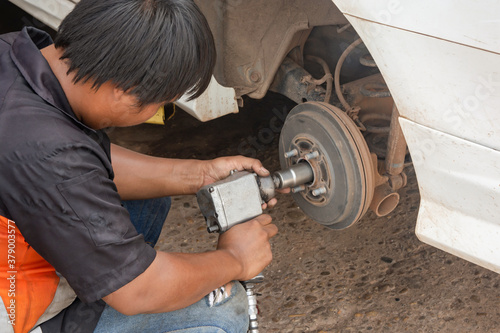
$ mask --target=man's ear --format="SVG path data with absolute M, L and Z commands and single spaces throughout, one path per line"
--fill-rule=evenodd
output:
M 121 89 L 114 86 L 113 91 L 113 95 L 114 101 L 115 103 L 119 103 L 123 105 L 126 105 L 133 106 L 137 104 L 137 99 L 134 95 L 127 93 Z
M 126 97 L 126 96 L 125 92 L 121 89 L 117 87 L 114 87 L 113 90 L 113 96 L 114 100 L 119 102 L 123 101 Z

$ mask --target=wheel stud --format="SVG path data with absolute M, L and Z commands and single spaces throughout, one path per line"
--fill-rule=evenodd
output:
M 285 153 L 284 156 L 284 157 L 288 159 L 289 158 L 294 157 L 298 155 L 298 151 L 295 149 L 294 149 L 290 151 Z
M 292 193 L 298 193 L 303 191 L 307 188 L 303 185 L 300 186 L 298 186 L 291 189 Z
M 316 189 L 312 191 L 313 196 L 317 197 L 321 195 L 326 194 L 327 191 L 325 187 L 321 187 L 321 188 Z
M 306 157 L 303 157 L 307 160 L 310 160 L 315 159 L 319 157 L 319 153 L 317 151 L 313 151 L 315 152 L 312 152 L 304 156 Z

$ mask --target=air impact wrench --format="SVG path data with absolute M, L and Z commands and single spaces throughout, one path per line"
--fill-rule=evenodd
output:
M 246 171 L 232 171 L 230 177 L 206 186 L 200 189 L 197 194 L 198 205 L 206 220 L 208 231 L 222 233 L 236 225 L 250 220 L 262 214 L 262 204 L 275 197 L 276 189 L 294 188 L 314 181 L 314 173 L 308 162 L 300 162 L 287 169 L 279 171 L 268 177 L 262 177 Z M 249 300 L 250 333 L 258 333 L 257 313 L 258 315 L 256 296 L 253 290 L 256 284 L 263 281 L 263 275 L 259 274 L 258 276 L 248 281 L 243 282 Z

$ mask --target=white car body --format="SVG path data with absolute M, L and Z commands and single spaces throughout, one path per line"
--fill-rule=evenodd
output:
M 336 0 L 336 4 L 362 38 L 382 73 L 393 95 L 401 116 L 400 120 L 415 166 L 421 197 L 416 233 L 421 240 L 446 251 L 500 273 L 500 22 L 498 18 L 500 3 L 496 1 L 424 1 L 394 0 L 379 1 L 361 0 L 354 1 Z
M 429 0 L 416 1 L 404 0 L 333 0 L 334 3 L 356 30 L 376 62 L 392 94 L 401 116 L 400 122 L 412 156 L 420 189 L 421 203 L 416 230 L 417 236 L 423 241 L 458 256 L 500 273 L 500 18 L 500 2 L 492 0 L 444 0 L 437 2 Z M 201 99 L 188 103 L 180 102 L 181 106 L 200 120 L 205 121 L 238 111 L 234 88 L 223 88 L 214 78 L 213 84 Z M 62 0 L 9 0 L 53 28 L 57 28 L 61 20 L 73 7 L 75 2 Z

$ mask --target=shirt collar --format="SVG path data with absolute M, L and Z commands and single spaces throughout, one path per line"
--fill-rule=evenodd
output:
M 14 62 L 25 79 L 37 95 L 69 117 L 80 126 L 95 133 L 95 131 L 87 126 L 77 119 L 72 109 L 60 84 L 43 55 L 39 50 L 53 44 L 51 37 L 45 32 L 32 27 L 25 27 L 12 44 L 11 53 L 11 57 Z

